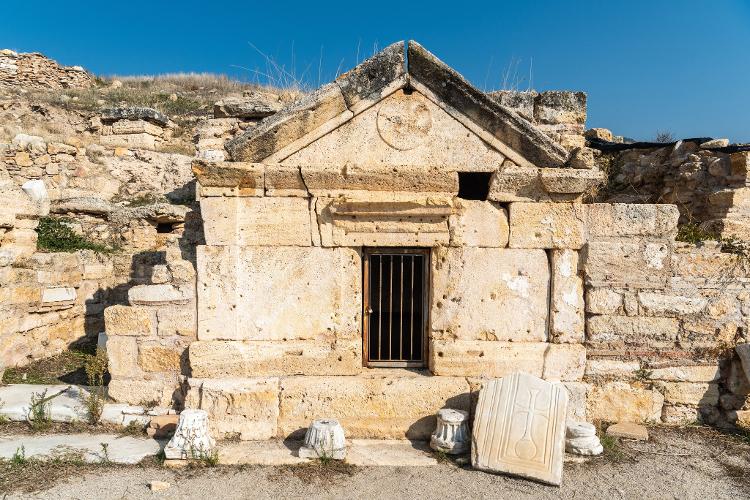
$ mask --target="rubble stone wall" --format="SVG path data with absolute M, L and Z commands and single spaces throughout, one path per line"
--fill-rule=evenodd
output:
M 610 163 L 610 181 L 603 201 L 638 203 L 674 203 L 680 210 L 680 223 L 691 222 L 701 224 L 707 229 L 728 236 L 750 239 L 750 230 L 746 220 L 750 210 L 748 191 L 748 168 L 750 164 L 750 152 L 744 151 L 730 153 L 714 149 L 703 149 L 697 142 L 681 141 L 668 147 L 648 149 L 631 149 L 615 154 Z
M 93 84 L 93 77 L 79 66 L 69 67 L 60 66 L 54 61 L 39 53 L 18 53 L 4 48 L 0 53 L 0 87 L 22 87 L 26 89 L 45 89 L 86 88 Z

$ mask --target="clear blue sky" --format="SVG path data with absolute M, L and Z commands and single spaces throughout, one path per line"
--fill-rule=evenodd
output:
M 358 47 L 361 60 L 374 49 L 405 38 L 417 40 L 481 88 L 501 88 L 505 68 L 512 67 L 508 81 L 526 89 L 531 72 L 534 89 L 584 89 L 589 95 L 589 126 L 608 127 L 618 134 L 640 139 L 652 139 L 657 130 L 669 130 L 679 137 L 709 136 L 730 138 L 734 142 L 750 142 L 750 0 L 513 1 L 471 2 L 398 2 L 234 1 L 186 0 L 172 2 L 132 0 L 111 2 L 5 0 L 0 19 L 0 48 L 42 52 L 66 65 L 80 65 L 97 74 L 148 74 L 191 71 L 224 73 L 255 80 L 254 70 L 266 71 L 266 60 L 251 44 L 312 86 L 331 79 L 339 67 L 344 71 L 355 65 Z

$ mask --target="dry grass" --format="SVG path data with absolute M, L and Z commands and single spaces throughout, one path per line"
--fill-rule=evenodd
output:
M 2 381 L 7 384 L 14 383 L 37 384 L 63 384 L 86 385 L 88 381 L 85 369 L 87 361 L 96 356 L 96 343 L 88 342 L 71 348 L 57 355 L 35 361 L 22 367 L 6 369 Z

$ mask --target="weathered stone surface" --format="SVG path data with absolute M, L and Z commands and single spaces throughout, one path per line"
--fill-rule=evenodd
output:
M 522 203 L 518 202 L 510 204 L 510 237 L 509 244 L 511 248 L 560 248 L 579 249 L 583 246 L 586 237 L 585 224 L 585 213 L 582 205 L 567 203 Z
M 77 295 L 75 288 L 69 287 L 55 287 L 53 288 L 46 288 L 42 290 L 42 295 L 41 299 L 42 303 L 47 303 L 62 302 L 73 301 L 76 299 Z
M 135 337 L 117 336 L 108 336 L 105 346 L 108 360 L 108 368 L 111 376 L 116 378 L 127 377 L 138 377 L 142 373 L 138 364 L 138 345 Z
M 308 197 L 309 193 L 301 174 L 301 169 L 298 167 L 290 167 L 278 165 L 265 165 L 265 196 L 291 196 Z
M 448 195 L 416 196 L 406 193 L 378 193 L 361 198 L 319 198 L 315 200 L 315 206 L 319 231 L 320 245 L 327 247 L 347 246 L 351 247 L 366 246 L 429 247 L 448 244 L 449 240 L 448 218 L 452 211 L 452 200 Z
M 193 297 L 193 291 L 186 287 L 179 288 L 169 284 L 161 284 L 157 285 L 138 285 L 133 287 L 128 290 L 128 300 L 133 305 L 153 305 L 176 304 L 187 304 Z
M 619 423 L 608 426 L 606 434 L 610 436 L 638 440 L 648 440 L 648 432 L 646 427 L 632 422 L 621 422 Z
M 119 147 L 131 149 L 143 149 L 152 150 L 156 149 L 157 141 L 157 137 L 147 133 L 130 133 L 126 134 L 120 134 L 104 135 L 100 137 L 99 142 L 102 146 Z
M 586 364 L 585 375 L 588 377 L 613 377 L 622 380 L 627 380 L 634 377 L 636 371 L 640 369 L 640 362 L 633 360 L 624 360 L 604 358 L 600 359 L 594 358 L 588 358 Z
M 80 387 L 61 385 L 8 384 L 0 388 L 0 399 L 4 403 L 0 409 L 0 417 L 11 421 L 26 422 L 30 415 L 32 396 L 37 395 L 46 391 L 46 397 L 61 393 L 49 401 L 49 417 L 54 422 L 62 422 L 85 421 L 86 417 L 86 410 L 83 399 L 88 393 Z
M 187 337 L 196 337 L 197 333 L 196 313 L 195 308 L 189 306 L 185 307 L 171 307 L 161 308 L 157 310 L 157 334 L 162 337 L 168 337 L 173 335 L 177 335 Z
M 334 130 L 284 159 L 282 163 L 291 166 L 382 166 L 386 167 L 405 166 L 441 167 L 447 170 L 493 171 L 505 160 L 505 155 L 496 150 L 426 97 L 416 91 L 406 95 L 401 89 Z
M 613 135 L 611 131 L 607 129 L 603 128 L 592 128 L 587 130 L 586 130 L 584 135 L 588 139 L 597 139 L 608 142 L 613 142 Z
M 674 382 L 656 382 L 655 385 L 664 392 L 665 402 L 672 404 L 697 405 L 705 405 L 714 406 L 718 403 L 719 397 L 719 393 L 718 384 L 714 383 Z
M 468 452 L 470 448 L 470 436 L 468 428 L 468 419 L 469 415 L 467 411 L 452 409 L 442 409 L 437 412 L 437 426 L 430 439 L 430 444 L 431 448 L 439 452 L 451 454 L 462 454 Z
M 589 318 L 587 322 L 587 340 L 598 342 L 622 342 L 636 344 L 643 344 L 653 340 L 674 341 L 679 333 L 679 321 L 675 318 L 659 318 L 632 316 L 614 316 L 602 315 Z
M 671 267 L 670 263 L 671 249 L 670 243 L 666 241 L 645 242 L 629 239 L 624 241 L 593 241 L 589 243 L 583 253 L 583 267 L 587 284 L 596 287 L 627 287 L 650 288 L 663 288 L 669 275 Z
M 612 422 L 656 422 L 660 421 L 664 397 L 657 389 L 647 389 L 623 382 L 611 382 L 603 385 L 596 385 L 591 388 L 587 400 L 587 416 L 589 420 L 602 420 Z
M 297 197 L 209 197 L 201 200 L 201 208 L 206 245 L 274 246 L 311 246 L 310 214 L 308 200 Z
M 332 196 L 347 195 L 348 191 L 374 192 L 376 191 L 426 193 L 448 193 L 454 196 L 458 191 L 458 176 L 456 172 L 434 167 L 376 166 L 363 167 L 347 165 L 343 167 L 302 167 L 301 171 L 305 186 L 313 196 Z
M 582 92 L 560 91 L 546 91 L 540 93 L 535 103 L 535 117 L 538 122 L 548 124 L 560 124 L 575 123 L 584 124 L 586 119 L 586 93 Z
M 490 182 L 490 187 L 488 195 L 489 200 L 500 202 L 532 201 L 547 201 L 549 197 L 541 182 L 540 173 L 540 169 L 536 167 L 524 166 L 520 166 L 510 161 L 506 160 L 500 169 L 492 175 Z
M 496 90 L 486 94 L 497 103 L 511 109 L 527 120 L 534 122 L 534 103 L 539 93 L 533 90 L 526 91 L 504 90 Z
M 488 131 L 531 163 L 540 167 L 558 167 L 563 165 L 568 154 L 540 131 L 513 111 L 498 104 L 485 94 L 476 89 L 461 76 L 416 42 L 408 41 L 408 74 L 427 87 L 438 97 Z
M 568 406 L 568 419 L 581 420 L 586 420 L 587 396 L 591 386 L 590 384 L 582 382 L 565 382 L 561 384 L 567 390 L 569 399 Z
M 489 249 L 479 248 L 450 248 L 439 250 L 433 258 L 433 292 L 434 300 L 431 315 L 433 332 L 441 337 L 452 337 L 460 339 L 528 341 L 547 341 L 546 325 L 549 267 L 546 254 L 540 250 Z
M 708 304 L 708 300 L 703 297 L 689 297 L 667 293 L 647 292 L 638 292 L 638 302 L 644 315 L 655 316 L 680 317 L 688 315 L 700 313 Z
M 228 142 L 225 147 L 234 161 L 262 161 L 276 152 L 343 113 L 348 112 L 345 100 L 340 88 L 335 82 L 323 86 L 314 92 L 306 95 L 299 100 L 263 120 L 254 128 L 250 129 Z
M 429 352 L 429 364 L 430 370 L 434 375 L 480 377 L 503 377 L 515 372 L 525 372 L 542 378 L 544 370 L 545 353 L 550 344 L 542 342 L 513 342 L 468 340 L 464 341 L 442 340 L 431 340 Z
M 140 345 L 138 351 L 138 363 L 142 370 L 146 372 L 166 372 L 181 373 L 181 360 L 184 349 L 177 346 L 164 345 L 159 343 L 149 342 Z
M 361 259 L 355 249 L 343 248 L 331 249 L 295 247 L 233 247 L 199 246 L 198 251 L 198 335 L 200 340 L 273 340 L 318 339 L 330 342 L 336 339 L 359 337 L 361 306 Z
M 359 373 L 362 369 L 361 340 L 317 341 L 282 341 L 262 340 L 264 341 L 199 341 L 191 343 L 189 349 L 189 357 L 192 375 L 199 378 L 218 378 L 292 375 L 351 375 Z M 307 335 L 306 331 L 300 331 L 299 335 Z
M 189 388 L 185 405 L 202 409 L 207 411 L 212 429 L 219 438 L 228 438 L 238 435 L 243 440 L 254 440 L 271 439 L 277 435 L 277 422 L 279 410 L 279 378 L 214 378 L 210 379 L 188 379 Z
M 216 102 L 213 109 L 215 118 L 225 118 L 229 117 L 246 118 L 263 118 L 271 115 L 281 110 L 282 104 L 277 95 L 261 92 L 252 92 L 248 95 L 240 97 L 226 97 Z
M 579 380 L 583 377 L 586 364 L 586 349 L 583 345 L 577 344 L 549 344 L 545 353 L 544 362 L 543 379 L 553 381 L 575 381 Z
M 205 456 L 210 456 L 215 446 L 215 440 L 210 436 L 209 428 L 208 415 L 206 411 L 198 409 L 186 409 L 181 412 L 177 428 L 174 435 L 164 448 L 164 454 L 166 459 L 176 460 L 193 459 L 198 459 Z
M 450 216 L 448 223 L 450 234 L 450 246 L 485 247 L 506 247 L 508 243 L 509 229 L 507 211 L 494 202 L 470 200 L 458 200 L 454 208 L 456 212 Z
M 325 418 L 323 419 L 315 419 L 310 425 L 305 435 L 303 444 L 298 451 L 299 458 L 318 459 L 329 459 L 342 460 L 346 458 L 346 441 L 343 426 L 335 419 Z
M 549 332 L 551 341 L 559 343 L 580 343 L 584 341 L 585 325 L 585 318 L 583 292 L 583 280 L 578 274 L 578 252 L 570 250 L 552 250 L 550 254 L 551 275 L 550 314 Z
M 156 456 L 160 451 L 161 447 L 158 441 L 151 439 L 139 438 L 114 434 L 47 434 L 39 436 L 24 436 L 20 441 L 14 437 L 8 437 L 0 438 L 0 458 L 10 460 L 22 446 L 26 457 L 30 460 L 49 461 L 59 458 L 61 450 L 81 455 L 82 460 L 88 463 L 100 464 L 106 460 L 116 464 L 137 464 L 146 458 Z M 106 446 L 107 454 L 103 454 L 103 446 Z
M 139 404 L 147 402 L 162 406 L 172 406 L 173 395 L 178 388 L 178 381 L 171 379 L 162 379 L 150 380 L 138 378 L 113 378 L 108 386 L 108 396 L 118 402 L 134 404 Z
M 718 380 L 720 376 L 719 365 L 695 366 L 684 365 L 686 366 L 676 366 L 660 368 L 650 370 L 649 378 L 653 380 L 660 380 L 674 382 L 713 382 Z
M 339 76 L 335 81 L 340 87 L 347 105 L 351 109 L 356 110 L 364 104 L 377 102 L 388 87 L 402 79 L 405 84 L 404 42 L 400 41 L 388 46 L 370 58 L 364 61 L 351 70 Z
M 155 123 L 161 126 L 167 126 L 169 122 L 169 118 L 162 113 L 151 108 L 141 107 L 120 107 L 118 108 L 109 108 L 102 110 L 101 117 L 102 121 L 107 122 L 114 122 L 120 120 L 143 120 Z
M 573 422 L 568 420 L 566 429 L 565 452 L 586 456 L 590 456 L 599 455 L 603 452 L 603 448 L 598 437 L 596 435 L 596 429 L 593 424 L 585 422 Z
M 529 375 L 517 373 L 502 379 L 490 381 L 482 388 L 477 405 L 472 440 L 472 466 L 481 470 L 512 474 L 559 486 L 561 481 L 565 439 L 565 422 L 568 399 L 566 391 L 559 385 L 551 384 Z
M 592 238 L 609 237 L 624 237 L 637 236 L 661 238 L 670 238 L 676 234 L 679 212 L 676 206 L 663 204 L 650 204 L 597 203 L 585 205 L 589 226 L 589 233 Z
M 542 168 L 540 171 L 540 181 L 545 190 L 550 193 L 563 194 L 582 194 L 592 190 L 606 180 L 604 173 L 597 169 L 565 168 Z
M 142 307 L 138 307 L 119 305 L 114 305 L 106 308 L 104 314 L 107 336 L 130 335 L 143 335 L 145 336 L 154 334 L 154 324 L 152 311 Z
M 567 164 L 570 168 L 584 170 L 595 169 L 597 168 L 595 155 L 592 149 L 585 147 L 576 147 L 571 152 L 571 154 Z M 601 179 L 601 174 L 599 174 L 600 182 L 605 179 Z
M 238 162 L 212 162 L 195 158 L 192 164 L 192 169 L 202 188 L 232 188 L 228 191 L 222 191 L 222 195 L 257 196 L 264 196 L 264 167 L 258 164 Z M 208 196 L 201 191 L 202 196 Z
M 279 437 L 301 436 L 310 421 L 320 415 L 336 415 L 350 438 L 393 438 L 428 439 L 436 424 L 435 413 L 442 408 L 452 408 L 468 411 L 470 404 L 469 386 L 464 377 L 451 377 L 422 376 L 415 374 L 406 376 L 340 377 L 291 377 L 282 379 L 279 421 Z
M 112 123 L 112 134 L 140 134 L 144 133 L 156 136 L 161 136 L 164 130 L 159 126 L 155 125 L 144 120 L 120 120 Z
M 743 369 L 746 380 L 750 380 L 750 343 L 743 343 L 735 346 L 735 351 L 739 357 L 741 361 L 741 365 Z

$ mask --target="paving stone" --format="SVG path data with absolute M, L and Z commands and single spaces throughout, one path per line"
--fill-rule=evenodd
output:
M 16 451 L 23 447 L 26 458 L 52 459 L 56 456 L 71 454 L 80 454 L 85 462 L 96 463 L 107 461 L 122 464 L 135 464 L 150 456 L 156 456 L 163 446 L 157 440 L 110 434 L 62 434 L 60 435 L 20 436 L 0 437 L 0 458 L 7 459 L 12 458 Z M 103 443 L 106 447 L 106 456 L 104 452 Z
M 646 427 L 637 423 L 625 422 L 621 422 L 616 424 L 611 425 L 607 428 L 606 433 L 608 436 L 639 440 L 648 440 L 648 431 Z
M 0 409 L 0 414 L 13 421 L 26 421 L 31 406 L 30 402 L 32 395 L 47 391 L 46 395 L 50 396 L 70 387 L 69 391 L 54 398 L 50 402 L 50 416 L 53 421 L 60 422 L 82 421 L 86 419 L 86 410 L 81 398 L 86 392 L 77 386 L 59 385 L 10 384 L 0 388 L 0 400 L 5 403 Z

